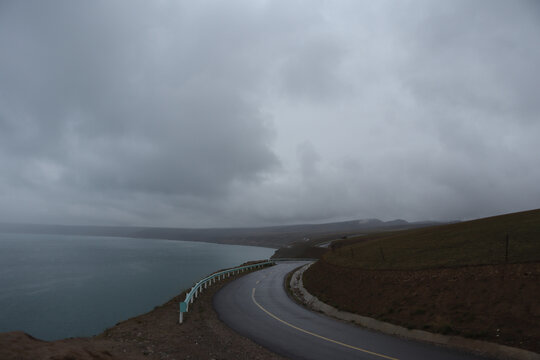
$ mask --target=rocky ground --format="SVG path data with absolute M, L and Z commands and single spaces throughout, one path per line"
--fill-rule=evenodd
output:
M 540 353 L 540 263 L 472 266 L 423 270 L 367 270 L 337 266 L 320 260 L 304 273 L 304 284 L 308 291 L 333 307 L 406 327 L 489 341 Z
M 70 360 L 155 359 L 244 359 L 277 360 L 283 358 L 269 351 L 248 339 L 239 335 L 222 323 L 213 309 L 212 302 L 213 295 L 224 285 L 235 278 L 231 278 L 214 285 L 205 291 L 190 307 L 190 312 L 186 315 L 184 324 L 178 325 L 179 301 L 184 299 L 185 294 L 181 294 L 146 314 L 122 322 L 94 337 L 88 338 L 77 338 L 48 342 L 35 339 L 21 332 L 0 333 L 0 360 Z

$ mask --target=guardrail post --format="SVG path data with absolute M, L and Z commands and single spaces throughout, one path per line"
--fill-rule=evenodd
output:
M 183 322 L 183 313 L 186 312 L 187 312 L 187 304 L 184 302 L 180 302 L 180 304 L 179 323 L 182 324 Z

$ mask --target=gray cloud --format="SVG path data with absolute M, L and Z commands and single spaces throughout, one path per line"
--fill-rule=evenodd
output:
M 348 86 L 346 79 L 342 78 L 340 71 L 341 63 L 345 55 L 345 50 L 341 44 L 335 39 L 328 38 L 328 36 L 320 35 L 313 39 L 307 39 L 300 41 L 297 48 L 288 53 L 285 62 L 281 76 L 284 83 L 283 86 L 287 94 L 299 99 L 305 98 L 309 102 L 316 102 L 333 100 L 347 92 Z
M 269 2 L 120 2 L 4 1 L 0 6 L 0 213 L 3 221 L 65 223 L 191 226 L 231 226 L 324 221 L 359 217 L 404 218 L 411 220 L 468 218 L 539 207 L 540 103 L 536 99 L 540 89 L 540 50 L 534 45 L 540 34 L 540 10 L 536 2 L 491 1 L 434 3 L 430 1 L 388 2 Z

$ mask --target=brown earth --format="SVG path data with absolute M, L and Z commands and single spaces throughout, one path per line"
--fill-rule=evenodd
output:
M 465 267 L 421 270 L 369 270 L 341 267 L 319 260 L 304 273 L 303 282 L 308 291 L 324 302 L 339 309 L 410 328 L 455 335 L 493 342 L 540 353 L 540 263 L 470 266 Z
M 185 299 L 185 292 L 146 314 L 121 322 L 97 336 L 89 338 L 77 338 L 48 342 L 35 339 L 21 332 L 0 333 L 0 359 L 5 360 L 100 360 L 133 359 L 240 359 L 280 360 L 284 359 L 250 340 L 239 335 L 220 321 L 212 305 L 213 295 L 224 285 L 235 278 L 231 277 L 210 287 L 191 305 L 182 325 L 178 324 L 179 308 L 179 301 Z

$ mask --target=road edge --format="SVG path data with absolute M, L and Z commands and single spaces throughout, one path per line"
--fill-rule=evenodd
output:
M 418 341 L 422 341 L 466 351 L 500 360 L 540 360 L 540 354 L 526 350 L 484 341 L 469 339 L 457 336 L 451 336 L 432 333 L 422 330 L 411 329 L 352 313 L 341 311 L 321 301 L 315 296 L 309 293 L 303 285 L 302 275 L 313 263 L 305 265 L 298 269 L 293 270 L 290 282 L 290 286 L 291 292 L 301 304 L 314 311 L 320 312 L 328 316 L 356 324 L 363 327 L 384 333 Z

